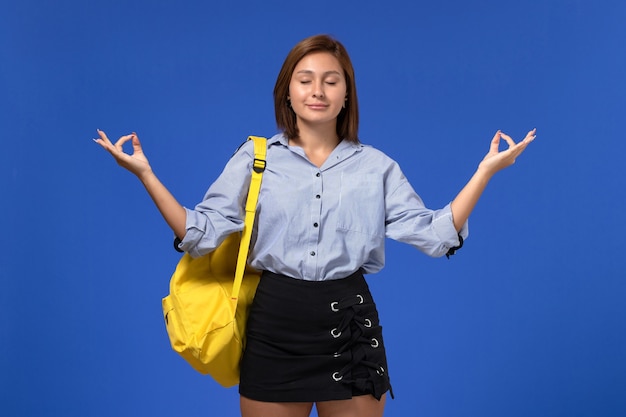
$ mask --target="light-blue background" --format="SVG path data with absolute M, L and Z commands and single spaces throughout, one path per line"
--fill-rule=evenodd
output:
M 427 204 L 435 209 L 448 203 L 471 175 L 498 128 L 518 139 L 535 126 L 539 135 L 514 166 L 493 179 L 471 219 L 471 237 L 454 259 L 431 259 L 409 247 L 389 241 L 386 269 L 368 278 L 381 312 L 396 400 L 388 402 L 386 416 L 576 416 L 626 416 L 626 269 L 624 265 L 624 152 L 626 3 L 622 1 L 547 0 L 543 1 L 147 1 L 0 1 L 0 189 L 1 193 L 0 302 L 0 414 L 10 416 L 237 416 L 237 389 L 226 390 L 192 370 L 169 347 L 159 306 L 179 255 L 171 249 L 171 233 L 137 180 L 121 169 L 92 141 L 97 127 L 116 137 L 136 130 L 156 172 L 183 204 L 194 206 L 237 146 L 250 134 L 272 135 L 275 130 L 272 99 L 274 79 L 289 49 L 302 38 L 319 33 L 332 33 L 346 45 L 355 65 L 361 111 L 360 138 L 393 156 Z

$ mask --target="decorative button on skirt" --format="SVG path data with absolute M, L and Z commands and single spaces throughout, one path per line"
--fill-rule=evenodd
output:
M 262 275 L 250 313 L 247 326 L 246 345 L 241 365 L 240 395 L 254 400 L 273 402 L 309 402 L 348 399 L 354 396 L 371 394 L 378 399 L 390 388 L 385 351 L 377 310 L 363 275 L 359 271 L 344 279 L 325 281 L 305 281 L 265 271 Z

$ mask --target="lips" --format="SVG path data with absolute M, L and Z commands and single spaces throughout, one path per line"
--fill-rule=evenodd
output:
M 311 109 L 314 110 L 323 110 L 327 108 L 328 106 L 328 105 L 320 103 L 315 103 L 311 104 L 307 104 L 306 106 Z

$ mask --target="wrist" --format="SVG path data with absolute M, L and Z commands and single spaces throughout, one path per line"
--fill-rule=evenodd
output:
M 475 172 L 473 176 L 475 179 L 485 183 L 489 182 L 495 173 L 483 167 L 479 166 Z
M 155 180 L 159 181 L 158 180 L 156 176 L 152 170 L 151 169 L 147 169 L 146 171 L 141 172 L 137 174 L 138 179 L 145 185 L 147 185 Z

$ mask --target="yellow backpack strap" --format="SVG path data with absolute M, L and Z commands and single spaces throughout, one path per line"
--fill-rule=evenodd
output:
M 261 186 L 262 177 L 266 166 L 266 138 L 253 136 L 249 136 L 248 140 L 254 140 L 254 159 L 253 163 L 249 190 L 245 208 L 245 215 L 244 226 L 241 238 L 237 261 L 235 276 L 231 296 L 233 300 L 237 300 L 244 274 L 256 212 L 256 208 Z

